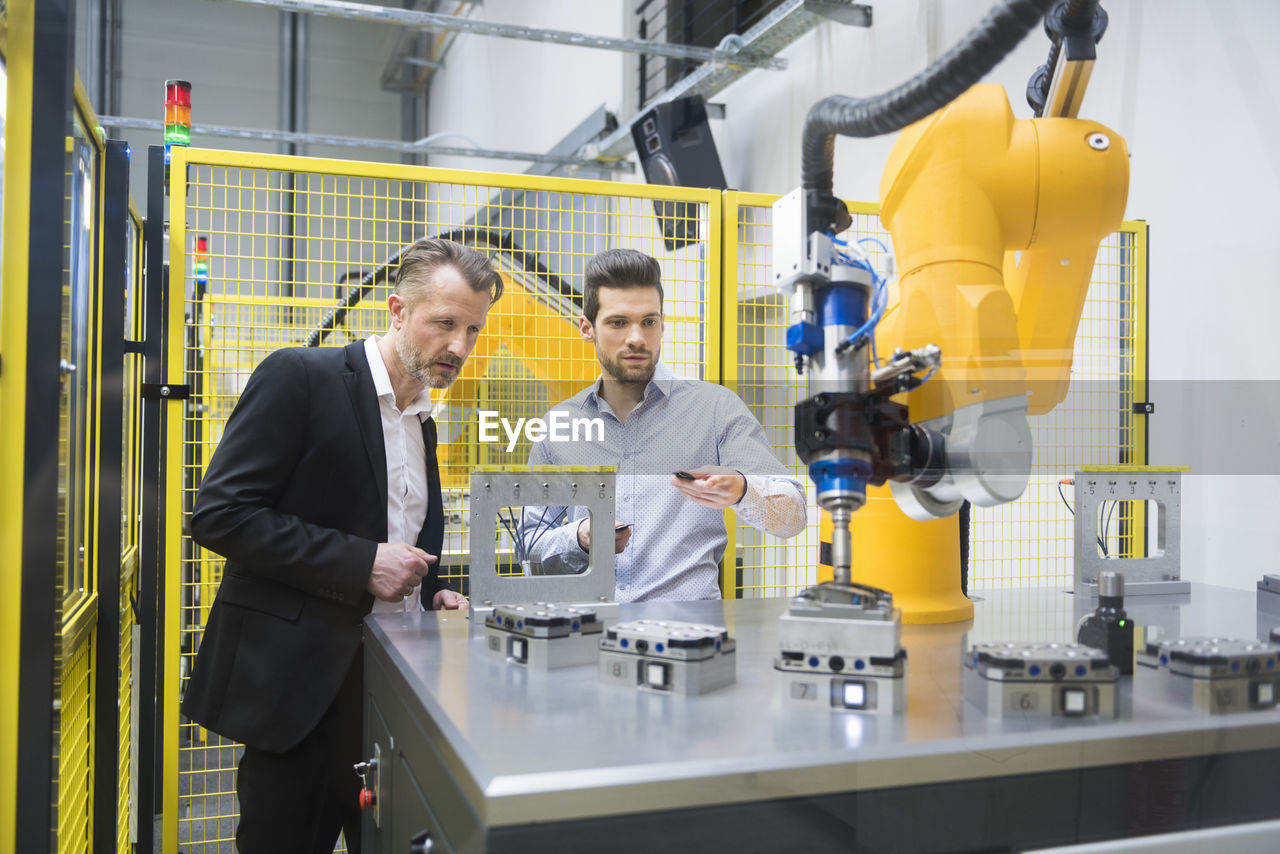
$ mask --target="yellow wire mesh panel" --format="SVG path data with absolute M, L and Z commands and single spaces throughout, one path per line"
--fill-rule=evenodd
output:
M 525 465 L 531 447 L 529 441 L 484 443 L 478 432 L 478 410 L 492 410 L 510 421 L 537 416 L 587 386 L 599 373 L 593 348 L 580 337 L 574 318 L 581 314 L 582 269 L 592 256 L 611 247 L 632 247 L 656 257 L 662 267 L 668 318 L 662 356 L 677 374 L 716 381 L 719 344 L 711 318 L 718 317 L 719 193 L 703 191 L 192 150 L 179 155 L 172 172 L 171 269 L 185 296 L 184 369 L 193 393 L 183 420 L 181 494 L 171 491 L 170 505 L 188 515 L 204 470 L 251 371 L 274 349 L 290 346 L 342 346 L 388 329 L 387 303 L 402 250 L 418 238 L 442 235 L 487 253 L 504 279 L 505 293 L 489 314 L 486 328 L 454 386 L 435 395 L 446 530 L 440 574 L 465 593 L 471 536 L 493 537 L 504 563 L 513 546 L 496 518 L 479 531 L 468 530 L 470 473 L 477 465 Z M 189 723 L 180 724 L 178 841 L 184 850 L 232 850 L 236 747 Z M 185 539 L 169 547 L 182 556 L 180 636 L 183 679 L 189 670 L 222 573 L 222 559 Z M 207 262 L 207 283 L 194 278 L 192 261 Z
M 131 551 L 126 566 L 132 566 L 122 583 L 120 602 L 119 666 L 117 756 L 117 854 L 132 854 L 131 824 L 135 819 L 135 812 L 132 807 L 134 770 L 135 766 L 134 755 L 138 744 L 134 730 L 133 653 L 133 635 L 137 620 L 132 604 L 137 594 L 136 581 L 137 549 Z
M 85 634 L 82 642 L 75 644 L 74 650 L 63 664 L 60 691 L 58 778 L 58 851 L 70 854 L 89 850 L 92 830 L 91 820 L 93 777 L 93 751 L 92 664 L 95 645 L 93 632 Z
M 1073 519 L 1066 504 L 1072 500 L 1071 485 L 1059 483 L 1083 466 L 1145 463 L 1134 406 L 1144 379 L 1145 326 L 1143 260 L 1137 246 L 1142 224 L 1129 224 L 1105 239 L 1099 249 L 1074 346 L 1070 388 L 1064 401 L 1050 413 L 1030 418 L 1034 443 L 1033 467 L 1027 489 L 1016 502 L 992 508 L 972 508 L 969 584 L 973 588 L 1015 587 L 1028 585 L 1071 585 L 1073 574 Z M 1107 540 L 1112 552 L 1134 555 L 1136 527 L 1128 504 L 1113 502 Z
M 1082 465 L 1140 462 L 1141 439 L 1132 410 L 1135 389 L 1144 375 L 1143 253 L 1137 244 L 1144 225 L 1131 224 L 1106 239 L 1099 251 L 1076 342 L 1071 389 L 1067 399 L 1050 414 L 1030 419 L 1036 449 L 1030 486 L 1020 500 L 995 508 L 972 508 L 969 579 L 970 588 L 1068 583 L 1072 573 L 1072 521 L 1057 493 L 1058 481 Z M 795 454 L 793 440 L 794 404 L 804 395 L 804 385 L 794 371 L 784 340 L 788 320 L 786 303 L 771 285 L 771 206 L 775 196 L 729 192 L 726 196 L 726 288 L 724 302 L 726 378 L 761 421 L 776 455 L 808 485 L 807 473 Z M 742 597 L 789 595 L 817 580 L 819 516 L 810 483 L 810 528 L 796 539 L 783 542 L 742 524 L 736 525 L 736 594 Z M 880 223 L 873 204 L 850 203 L 853 222 L 844 239 L 876 238 L 891 249 L 891 239 Z M 1116 514 L 1111 546 L 1128 550 L 1135 521 Z M 880 271 L 887 271 L 889 261 L 880 247 L 868 242 L 863 248 Z
M 101 146 L 86 129 L 95 125 L 78 89 L 78 104 L 65 145 L 62 323 L 60 346 L 63 374 L 59 408 L 58 465 L 58 549 L 54 639 L 55 745 L 56 846 L 59 852 L 87 851 L 91 837 L 93 801 L 94 664 L 96 601 L 93 597 L 97 556 L 93 550 L 95 523 L 91 490 L 99 460 L 95 440 L 99 379 L 96 295 L 99 291 L 97 238 L 101 188 Z
M 725 384 L 733 388 L 763 426 L 768 441 L 777 458 L 806 486 L 808 522 L 805 532 L 786 541 L 739 522 L 732 532 L 735 549 L 726 552 L 726 564 L 733 558 L 735 577 L 732 591 L 726 582 L 725 596 L 747 598 L 785 595 L 814 583 L 818 550 L 819 522 L 815 490 L 795 450 L 793 440 L 794 406 L 804 395 L 804 379 L 797 377 L 784 345 L 788 321 L 788 304 L 772 285 L 771 260 L 771 196 L 726 193 L 724 339 L 726 351 Z

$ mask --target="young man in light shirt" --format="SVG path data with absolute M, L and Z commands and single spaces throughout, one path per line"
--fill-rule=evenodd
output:
M 532 465 L 617 465 L 614 545 L 617 601 L 720 598 L 718 566 L 727 542 L 723 510 L 730 507 L 747 523 L 774 536 L 793 537 L 806 528 L 806 500 L 803 485 L 789 474 L 770 449 L 760 423 L 732 391 L 710 383 L 676 377 L 660 359 L 664 322 L 661 271 L 656 259 L 635 250 L 613 248 L 590 260 L 584 275 L 584 315 L 577 321 L 583 339 L 594 344 L 603 374 L 590 387 L 554 408 L 574 418 L 602 418 L 604 423 L 604 442 L 535 443 L 528 462 Z M 541 507 L 525 518 L 526 541 L 533 542 L 531 557 L 548 573 L 577 573 L 586 568 L 592 529 L 584 508 Z M 546 529 L 563 513 L 567 520 L 553 529 Z

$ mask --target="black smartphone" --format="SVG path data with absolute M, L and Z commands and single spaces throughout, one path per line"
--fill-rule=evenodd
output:
M 681 470 L 673 473 L 676 477 L 682 480 L 695 480 L 696 478 L 694 475 L 686 471 Z
M 632 527 L 632 523 L 628 523 L 624 524 L 615 524 L 615 532 L 624 531 Z

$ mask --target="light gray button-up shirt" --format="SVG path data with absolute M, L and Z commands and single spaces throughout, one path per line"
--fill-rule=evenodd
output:
M 634 525 L 626 550 L 615 556 L 618 602 L 660 599 L 687 600 L 719 598 L 718 565 L 727 543 L 723 511 L 695 504 L 669 483 L 673 472 L 711 464 L 734 468 L 746 476 L 749 489 L 734 509 L 743 521 L 776 536 L 790 537 L 802 532 L 806 523 L 805 489 L 776 458 L 757 419 L 731 390 L 706 382 L 675 377 L 667 365 L 659 363 L 642 399 L 622 423 L 599 393 L 600 380 L 555 408 L 573 418 L 603 418 L 605 441 L 541 442 L 533 444 L 529 465 L 617 466 L 616 520 Z M 587 515 L 584 507 L 527 507 L 523 528 L 532 559 L 542 561 L 546 572 L 577 573 L 588 567 L 588 554 L 577 544 L 577 524 Z

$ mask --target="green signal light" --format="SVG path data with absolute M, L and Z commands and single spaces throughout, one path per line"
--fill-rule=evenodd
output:
M 1126 622 L 1124 619 L 1118 621 L 1117 625 L 1121 627 L 1125 626 Z

